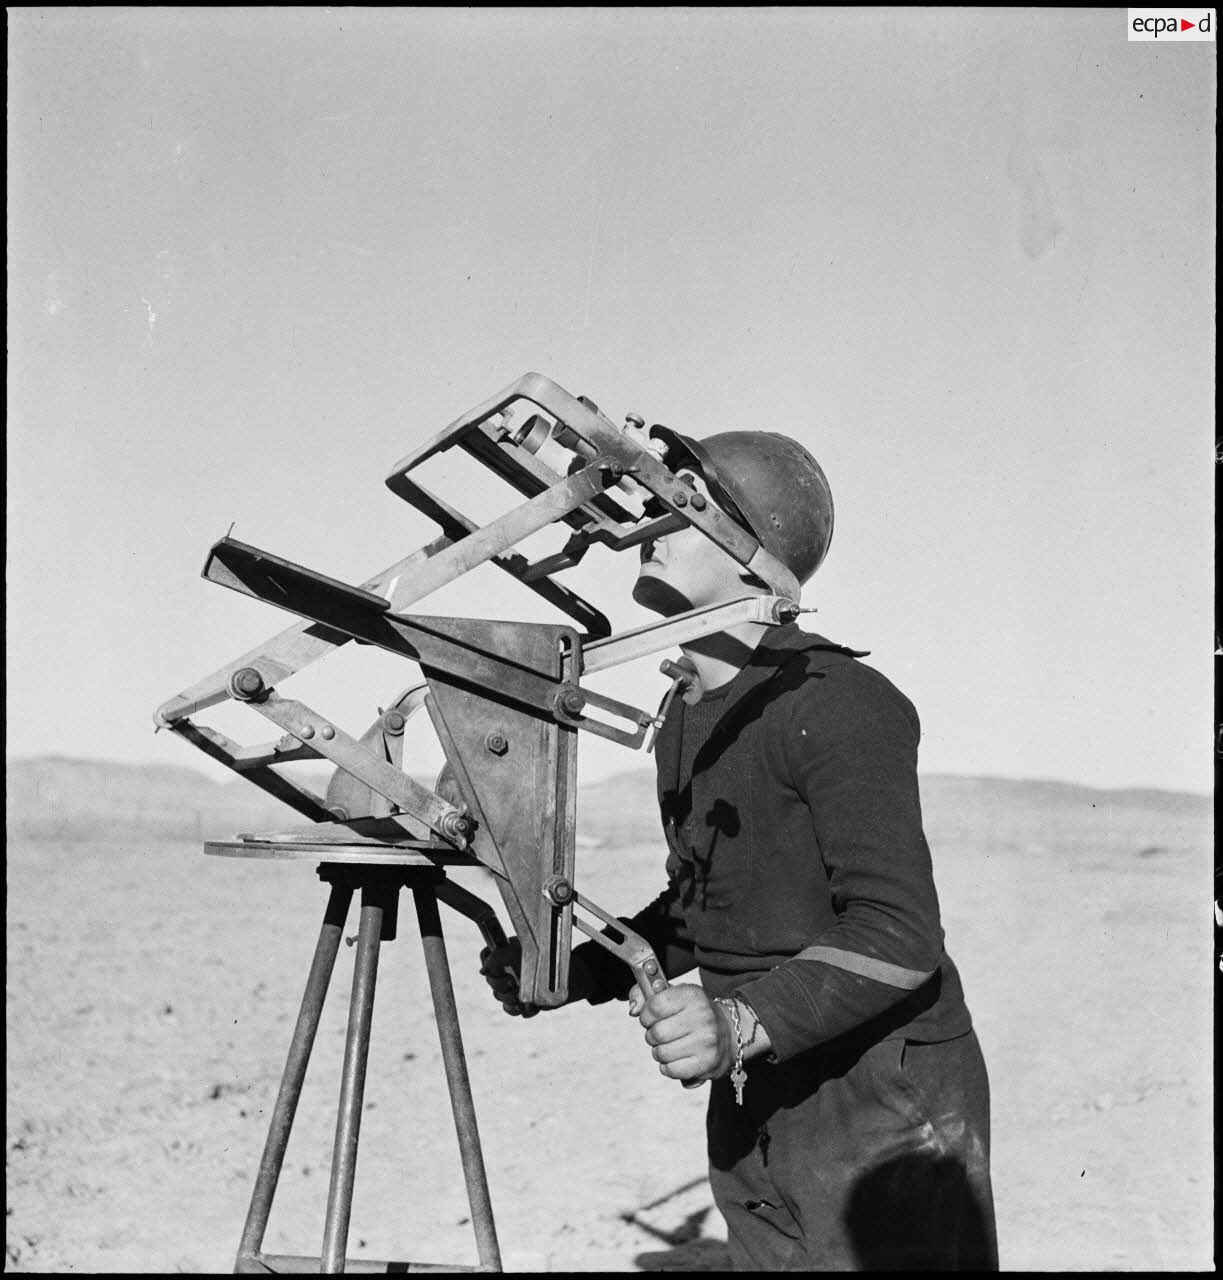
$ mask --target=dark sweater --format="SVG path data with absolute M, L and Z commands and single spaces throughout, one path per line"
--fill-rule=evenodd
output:
M 936 1041 L 962 1034 L 972 1027 L 956 970 L 945 951 L 928 847 L 922 829 L 916 769 L 919 722 L 913 706 L 883 675 L 857 661 L 857 654 L 790 625 L 771 630 L 735 679 L 691 708 L 676 698 L 656 743 L 659 801 L 669 848 L 667 889 L 626 924 L 649 940 L 670 978 L 697 968 L 709 995 L 739 994 L 758 1014 L 779 1061 L 846 1035 Z M 630 972 L 591 942 L 574 951 L 593 975 L 593 1004 L 629 992 Z

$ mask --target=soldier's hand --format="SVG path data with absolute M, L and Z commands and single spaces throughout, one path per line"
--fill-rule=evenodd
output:
M 680 1081 L 700 1083 L 729 1074 L 735 1058 L 735 1040 L 729 1021 L 700 986 L 681 983 L 656 993 L 639 1008 L 639 1021 L 645 1029 L 645 1039 L 663 1075 Z
M 488 983 L 494 996 L 502 1005 L 504 1012 L 511 1016 L 531 1017 L 540 1011 L 537 1006 L 523 1003 L 520 999 L 521 946 L 519 940 L 514 936 L 502 947 L 493 948 L 485 947 L 480 953 L 480 971 Z

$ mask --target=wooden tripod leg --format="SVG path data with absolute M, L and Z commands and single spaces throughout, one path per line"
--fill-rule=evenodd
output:
M 388 896 L 393 901 L 399 887 L 367 880 L 362 886 L 360 923 L 346 1042 L 320 1270 L 324 1274 L 339 1274 L 344 1270 L 355 1170 L 380 945 Z
M 240 1244 L 235 1270 L 240 1273 L 256 1262 L 262 1245 L 294 1118 L 353 892 L 351 885 L 336 884 L 332 887 L 290 1046 Z
M 461 1156 L 481 1270 L 501 1271 L 501 1261 L 451 978 L 434 884 L 418 882 L 412 886 Z

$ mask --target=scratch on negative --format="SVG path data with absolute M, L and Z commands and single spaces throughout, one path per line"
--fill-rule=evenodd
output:
M 584 324 L 589 326 L 592 289 L 593 269 L 602 217 L 607 198 L 606 192 L 597 206 L 594 226 L 592 234 L 587 273 Z

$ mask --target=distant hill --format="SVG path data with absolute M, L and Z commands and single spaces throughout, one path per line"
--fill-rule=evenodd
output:
M 82 840 L 145 838 L 192 840 L 227 837 L 239 831 L 275 829 L 304 821 L 296 813 L 237 776 L 220 783 L 188 766 L 137 765 L 53 756 L 9 761 L 6 766 L 8 838 Z M 968 842 L 1041 850 L 1131 847 L 1136 854 L 1203 846 L 1210 832 L 1211 802 L 1207 796 L 1149 789 L 1102 790 L 1061 782 L 931 774 L 921 778 L 924 818 L 931 845 Z M 639 769 L 583 785 L 579 800 L 579 837 L 585 842 L 619 846 L 660 842 L 653 770 Z M 325 790 L 325 775 L 296 773 L 318 795 Z
M 1050 780 L 1028 780 L 981 776 L 922 774 L 920 784 L 925 829 L 931 846 L 968 842 L 1007 846 L 1025 850 L 1072 850 L 1079 853 L 1130 846 L 1137 854 L 1204 847 L 1210 832 L 1212 803 L 1209 797 L 1191 793 L 1144 788 L 1106 790 Z M 607 843 L 635 843 L 659 839 L 654 774 L 638 769 L 583 787 L 579 803 L 579 832 L 591 839 L 606 831 Z
M 298 821 L 292 810 L 235 775 L 233 781 L 220 783 L 187 766 L 139 765 L 52 756 L 6 763 L 6 803 L 8 838 L 83 840 L 158 837 L 169 839 L 194 839 Z
M 1202 850 L 1208 846 L 1212 819 L 1212 799 L 1204 795 L 1146 788 L 1100 789 L 1054 781 L 930 774 L 921 778 L 921 793 L 926 832 L 932 847 L 965 842 L 1005 846 L 1026 851 L 1072 851 L 1076 854 L 1113 852 L 1126 846 L 1139 855 L 1189 849 Z

